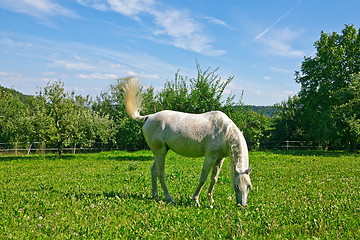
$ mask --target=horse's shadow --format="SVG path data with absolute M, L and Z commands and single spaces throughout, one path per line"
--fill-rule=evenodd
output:
M 152 156 L 115 156 L 107 158 L 110 160 L 119 161 L 149 161 L 154 159 L 154 157 Z
M 93 199 L 97 199 L 103 197 L 108 199 L 115 198 L 123 200 L 126 199 L 134 199 L 144 201 L 152 200 L 152 199 L 149 195 L 141 193 L 128 193 L 111 191 L 109 192 L 102 192 L 90 193 L 86 192 L 72 193 L 67 193 L 64 195 L 70 198 L 74 198 L 78 200 L 81 200 L 86 198 Z
M 192 207 L 194 206 L 194 202 L 190 197 L 186 198 L 187 197 L 182 197 L 179 199 L 174 203 L 172 203 L 165 201 L 165 198 L 161 198 L 161 197 L 157 200 L 156 200 L 149 195 L 151 194 L 143 193 L 139 193 L 119 192 L 112 191 L 108 192 L 104 192 L 90 193 L 85 192 L 75 193 L 67 193 L 64 195 L 70 198 L 74 198 L 77 200 L 89 199 L 93 199 L 95 200 L 103 197 L 107 199 L 111 199 L 128 200 L 133 200 L 145 202 L 149 203 L 152 202 L 159 204 L 172 205 L 170 206 L 179 207 Z

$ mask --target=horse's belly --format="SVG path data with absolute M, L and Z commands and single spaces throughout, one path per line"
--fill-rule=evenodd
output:
M 205 152 L 206 146 L 203 142 L 187 141 L 178 141 L 174 140 L 176 141 L 169 141 L 166 143 L 169 148 L 176 153 L 183 156 L 190 157 L 201 157 L 205 155 Z

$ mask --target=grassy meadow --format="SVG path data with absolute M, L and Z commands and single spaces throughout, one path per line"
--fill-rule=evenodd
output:
M 309 239 L 360 239 L 360 155 L 337 152 L 250 152 L 250 162 L 253 167 L 251 178 L 253 187 L 250 191 L 247 208 L 237 207 L 234 193 L 231 184 L 229 159 L 225 161 L 214 194 L 215 204 L 211 207 L 206 195 L 208 180 L 200 196 L 201 207 L 195 207 L 190 198 L 196 188 L 201 171 L 203 159 L 195 159 L 182 157 L 172 152 L 168 154 L 165 167 L 167 185 L 176 205 L 168 204 L 162 201 L 156 202 L 151 199 L 151 177 L 150 170 L 153 160 L 152 152 L 147 151 L 133 152 L 107 152 L 95 154 L 73 155 L 64 155 L 61 159 L 54 155 L 10 156 L 0 156 L 0 239 L 197 239 L 237 239 L 241 238 L 254 239 Z M 160 198 L 165 197 L 159 185 Z

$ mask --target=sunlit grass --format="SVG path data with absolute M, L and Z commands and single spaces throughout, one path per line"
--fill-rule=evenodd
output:
M 332 238 L 360 238 L 360 171 L 358 155 L 349 155 L 338 152 L 250 152 L 250 162 L 253 167 L 252 179 L 253 187 L 249 195 L 247 208 L 236 207 L 234 194 L 231 185 L 229 161 L 225 161 L 214 195 L 215 203 L 212 209 L 206 195 L 208 181 L 200 197 L 201 208 L 195 207 L 190 198 L 196 188 L 202 165 L 202 159 L 185 158 L 170 152 L 167 158 L 165 171 L 168 188 L 176 202 L 175 206 L 162 202 L 156 202 L 151 199 L 151 178 L 150 169 L 153 157 L 150 151 L 132 152 L 111 152 L 81 155 L 66 155 L 60 159 L 55 156 L 8 156 L 0 157 L 0 238 L 55 238 L 59 239 L 74 238 L 114 239 L 155 238 L 178 239 L 192 238 L 211 239 L 227 239 L 243 237 L 256 239 L 261 238 Z M 161 189 L 159 189 L 160 198 L 165 199 Z

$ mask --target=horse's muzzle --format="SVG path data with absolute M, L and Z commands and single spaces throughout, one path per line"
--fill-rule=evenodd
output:
M 235 192 L 237 205 L 240 206 L 245 207 L 247 204 L 247 195 L 248 194 L 244 193 L 236 187 L 235 188 Z

